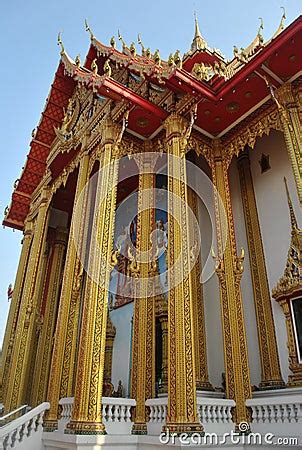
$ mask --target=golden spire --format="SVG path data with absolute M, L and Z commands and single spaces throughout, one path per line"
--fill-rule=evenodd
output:
M 193 41 L 191 45 L 191 51 L 194 52 L 197 50 L 201 50 L 206 48 L 208 47 L 206 42 L 204 38 L 202 36 L 199 27 L 199 25 L 196 11 L 194 12 L 195 24 L 195 33 Z
M 291 224 L 292 230 L 298 228 L 297 221 L 293 207 L 291 198 L 289 192 L 287 182 L 287 180 L 285 176 L 284 179 L 285 187 L 286 191 L 287 199 L 290 215 Z

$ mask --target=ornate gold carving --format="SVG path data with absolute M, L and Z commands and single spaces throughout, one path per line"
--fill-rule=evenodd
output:
M 22 249 L 13 292 L 4 338 L 2 349 L 2 358 L 1 365 L 3 369 L 1 381 L 1 387 L 2 401 L 5 405 L 5 400 L 7 389 L 9 368 L 11 364 L 11 358 L 17 327 L 18 312 L 20 308 L 23 290 L 22 289 L 27 270 L 28 270 L 28 260 L 30 251 L 30 247 L 32 239 L 32 222 L 28 220 L 25 224 L 24 237 L 22 243 Z
M 185 129 L 183 121 L 176 115 L 172 113 L 164 124 L 167 133 L 168 171 L 168 224 L 169 228 L 168 251 L 168 267 L 170 271 L 168 279 L 169 290 L 168 295 L 168 406 L 166 428 L 174 432 L 188 431 L 187 432 L 202 431 L 202 427 L 198 421 L 196 401 L 195 351 L 193 320 L 193 301 L 189 275 L 176 274 L 174 266 L 177 258 L 181 258 L 181 267 L 190 274 L 190 249 L 188 215 L 187 204 L 186 163 L 183 157 L 184 148 L 183 133 Z M 173 195 L 184 201 L 179 208 L 174 204 Z M 185 140 L 189 139 L 186 135 Z
M 103 386 L 104 362 L 105 355 L 107 312 L 111 266 L 110 264 L 113 247 L 114 227 L 116 200 L 116 187 L 118 175 L 119 159 L 119 153 L 116 142 L 119 138 L 121 129 L 107 119 L 103 123 L 102 133 L 103 145 L 100 151 L 102 174 L 98 179 L 96 198 L 104 200 L 100 203 L 98 211 L 94 218 L 93 228 L 98 244 L 98 249 L 90 247 L 89 269 L 95 278 L 87 277 L 83 299 L 83 306 L 78 359 L 82 363 L 77 365 L 74 406 L 71 420 L 67 426 L 66 432 L 77 434 L 91 433 L 96 434 L 104 434 L 105 430 L 102 420 L 102 406 L 101 402 Z
M 259 348 L 261 365 L 261 382 L 260 387 L 265 389 L 285 387 L 285 385 L 281 375 L 277 344 L 274 323 L 270 294 L 267 276 L 266 267 L 261 234 L 250 166 L 249 156 L 247 150 L 239 155 L 238 164 L 242 201 L 245 220 L 251 270 L 258 335 Z
M 240 282 L 242 275 L 244 254 L 237 256 L 232 210 L 228 177 L 228 160 L 223 156 L 222 145 L 219 141 L 214 141 L 213 151 L 212 180 L 215 188 L 214 195 L 217 236 L 218 255 L 216 259 L 216 271 L 220 284 L 221 307 L 225 358 L 226 386 L 227 397 L 234 399 L 236 403 L 235 418 L 236 423 L 249 422 L 249 415 L 245 403 L 246 399 L 252 396 L 251 390 L 246 339 L 242 300 L 240 288 Z M 227 221 L 227 230 L 223 219 L 225 210 Z M 224 236 L 226 238 L 225 249 L 223 243 Z M 219 200 L 218 195 L 221 197 L 222 205 Z
M 33 240 L 30 252 L 24 285 L 21 300 L 17 331 L 15 337 L 11 360 L 12 362 L 9 372 L 5 407 L 9 412 L 24 403 L 27 390 L 26 383 L 30 368 L 30 361 L 31 357 L 30 348 L 35 330 L 35 319 L 37 308 L 39 284 L 35 282 L 38 274 L 38 270 L 42 255 L 42 251 L 46 237 L 46 231 L 48 218 L 49 204 L 49 192 L 45 188 L 42 194 L 38 215 L 35 222 L 34 229 Z
M 73 367 L 75 359 L 75 349 L 77 329 L 77 322 L 79 303 L 79 293 L 81 285 L 81 277 L 82 273 L 79 259 L 77 255 L 71 232 L 68 242 L 64 272 L 58 313 L 57 326 L 55 336 L 48 389 L 47 398 L 51 406 L 44 419 L 44 428 L 50 431 L 57 428 L 58 403 L 61 396 L 66 397 L 71 394 L 73 374 Z M 85 153 L 80 161 L 80 166 L 75 197 L 75 205 L 87 181 L 88 177 L 88 172 L 89 156 Z M 73 229 L 75 219 L 73 214 L 71 228 Z M 83 234 L 83 229 L 79 231 Z
M 49 256 L 50 265 L 49 269 L 50 275 L 48 280 L 48 284 L 45 288 L 46 290 L 46 303 L 42 327 L 42 332 L 39 337 L 38 343 L 33 386 L 34 386 L 32 401 L 34 406 L 43 402 L 46 398 L 48 381 L 55 328 L 57 319 L 57 310 L 59 299 L 60 284 L 62 279 L 63 269 L 64 255 L 67 237 L 67 230 L 63 229 L 57 229 L 57 233 L 55 242 Z
M 262 137 L 264 135 L 268 135 L 272 129 L 282 131 L 282 126 L 278 112 L 276 109 L 274 109 L 257 118 L 244 129 L 237 133 L 232 137 L 224 142 L 223 151 L 225 155 L 225 161 L 228 166 L 234 155 L 238 155 L 240 151 L 244 149 L 247 144 L 252 150 L 255 147 L 256 141 L 258 137 Z

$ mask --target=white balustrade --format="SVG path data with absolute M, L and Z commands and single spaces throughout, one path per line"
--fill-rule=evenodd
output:
M 230 432 L 235 426 L 232 420 L 232 416 L 231 411 L 235 404 L 233 400 L 209 397 L 201 397 L 197 397 L 197 410 L 200 421 L 203 425 L 206 432 L 215 432 L 219 433 Z M 148 434 L 153 435 L 159 435 L 166 420 L 167 410 L 167 402 L 168 404 L 167 396 L 155 399 L 150 399 L 146 401 L 146 406 L 148 406 L 150 410 L 150 418 L 148 424 Z
M 15 448 L 21 448 L 25 450 L 43 450 L 42 439 L 42 425 L 44 412 L 49 409 L 50 405 L 45 402 L 9 423 L 1 427 L 0 428 L 0 448 L 5 450 Z
M 209 397 L 197 397 L 197 409 L 200 421 L 202 424 L 206 432 L 215 432 L 219 434 L 229 432 L 235 428 L 235 425 L 232 420 L 232 410 L 235 406 L 234 400 L 218 398 Z
M 102 410 L 103 422 L 106 428 L 107 434 L 112 434 L 116 435 L 125 434 L 131 434 L 131 430 L 133 423 L 131 420 L 131 408 L 135 406 L 136 404 L 135 400 L 126 398 L 103 397 L 102 402 Z M 74 397 L 69 398 L 62 398 L 59 402 L 62 408 L 62 411 L 57 430 L 63 432 L 67 424 L 71 420 L 72 408 Z
M 252 430 L 260 432 L 270 432 L 279 436 L 285 435 L 288 436 L 297 436 L 301 435 L 302 423 L 302 390 L 298 391 L 289 389 L 285 389 L 280 394 L 279 390 L 273 397 L 273 392 L 272 390 L 268 396 L 264 396 L 266 392 L 262 392 L 252 399 L 247 400 L 246 405 L 251 408 L 252 416 Z
M 158 435 L 161 433 L 163 425 L 165 424 L 167 412 L 167 405 L 168 401 L 167 397 L 160 397 L 162 398 L 150 399 L 146 400 L 146 406 L 148 406 L 150 411 L 149 417 L 149 421 L 147 424 L 148 434 L 153 435 Z

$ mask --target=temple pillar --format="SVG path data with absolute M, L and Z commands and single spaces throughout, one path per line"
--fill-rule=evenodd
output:
M 71 434 L 106 434 L 105 428 L 102 422 L 102 403 L 107 316 L 108 307 L 110 275 L 113 262 L 113 248 L 115 217 L 117 185 L 119 162 L 119 147 L 117 143 L 122 133 L 121 127 L 113 123 L 110 119 L 106 118 L 100 125 L 100 133 L 103 138 L 99 152 L 101 172 L 98 179 L 96 198 L 99 203 L 94 215 L 93 234 L 96 244 L 90 247 L 90 253 L 87 277 L 83 299 L 83 306 L 79 344 L 78 362 L 76 370 L 76 376 L 74 402 L 71 420 L 66 427 L 65 432 Z
M 292 84 L 290 83 L 286 83 L 277 89 L 276 93 L 273 97 L 277 104 L 283 128 L 286 145 L 293 172 L 300 204 L 302 205 L 302 161 L 301 157 L 302 139 L 302 130 L 300 112 L 301 105 L 299 103 L 299 96 L 295 97 Z
M 165 429 L 178 434 L 184 432 L 190 433 L 203 431 L 203 427 L 199 422 L 197 411 L 196 390 L 195 361 L 194 324 L 193 311 L 194 311 L 192 289 L 190 276 L 191 262 L 188 215 L 188 199 L 186 177 L 186 163 L 185 152 L 186 140 L 183 136 L 188 134 L 187 124 L 182 117 L 172 113 L 164 123 L 167 139 L 168 187 L 168 246 L 167 255 L 168 277 L 168 406 Z
M 67 237 L 67 230 L 58 228 L 56 232 L 54 243 L 50 251 L 50 265 L 44 291 L 45 299 L 45 309 L 43 313 L 42 324 L 42 329 L 38 342 L 33 385 L 34 386 L 32 399 L 34 406 L 41 403 L 46 399 L 51 360 L 54 336 L 57 319 L 58 306 L 61 283 L 64 264 L 64 259 Z
M 8 378 L 5 406 L 7 411 L 13 410 L 25 402 L 26 396 L 28 392 L 28 388 L 27 384 L 32 354 L 30 350 L 34 337 L 39 301 L 39 274 L 40 266 L 46 239 L 49 208 L 49 200 L 50 196 L 47 188 L 43 188 L 38 206 L 37 207 L 38 211 L 33 230 L 33 238 L 29 256 L 26 274 L 24 278 L 24 283 L 18 318 L 18 326 L 16 330 L 11 358 L 11 365 Z
M 242 422 L 250 423 L 250 416 L 245 404 L 246 400 L 252 397 L 245 326 L 240 283 L 243 271 L 243 262 L 244 254 L 242 249 L 241 256 L 237 256 L 236 244 L 228 175 L 228 159 L 224 154 L 222 144 L 217 139 L 213 145 L 212 180 L 214 188 L 214 195 L 217 239 L 218 255 L 216 259 L 216 271 L 220 284 L 220 295 L 225 361 L 226 391 L 226 396 L 236 402 L 234 420 L 237 426 Z
M 60 398 L 72 395 L 72 385 L 74 366 L 78 323 L 79 303 L 82 273 L 82 267 L 75 245 L 73 234 L 74 221 L 76 220 L 74 212 L 72 217 L 65 261 L 65 264 L 56 325 L 50 371 L 49 381 L 47 395 L 47 399 L 50 403 L 50 409 L 45 413 L 43 426 L 45 431 L 52 431 L 57 428 L 58 414 L 58 404 Z M 80 162 L 74 205 L 76 205 L 81 193 L 85 186 L 89 178 L 89 155 L 84 151 Z M 83 216 L 85 213 L 85 206 L 83 201 Z M 79 233 L 84 233 L 80 226 Z
M 152 260 L 155 256 L 150 248 L 150 240 L 151 234 L 154 229 L 154 191 L 155 185 L 154 164 L 154 160 L 151 155 L 145 154 L 135 156 L 135 160 L 139 168 L 138 208 L 137 223 L 137 231 L 135 264 L 139 272 L 133 274 L 136 278 L 134 312 L 132 372 L 132 395 L 136 400 L 134 423 L 132 430 L 133 434 L 147 434 L 145 399 L 155 398 L 155 300 L 154 293 L 150 289 L 150 283 L 152 283 L 152 277 L 156 276 L 154 269 L 157 262 Z
M 251 270 L 257 326 L 260 358 L 261 364 L 261 379 L 260 388 L 265 389 L 273 389 L 285 387 L 281 374 L 275 330 L 269 286 L 268 281 L 261 233 L 251 171 L 248 150 L 241 152 L 238 158 L 238 167 L 240 182 L 242 202 L 244 214 Z
M 3 398 L 0 399 L 5 404 L 6 391 L 9 378 L 8 377 L 9 368 L 11 363 L 11 357 L 16 331 L 16 326 L 20 309 L 23 288 L 26 272 L 28 268 L 28 261 L 32 237 L 32 221 L 27 221 L 23 232 L 24 236 L 22 242 L 22 248 L 18 267 L 10 306 L 2 348 L 2 362 L 1 366 L 2 370 L 1 383 L 1 394 Z
M 200 254 L 197 257 L 196 262 L 191 272 L 191 277 L 193 300 L 193 305 L 194 311 L 193 315 L 194 321 L 195 358 L 196 378 L 196 388 L 199 390 L 214 390 L 208 378 L 207 355 L 206 339 L 204 306 L 203 291 L 200 276 L 201 278 L 201 259 Z M 191 209 L 197 221 L 198 213 L 198 209 L 196 193 L 190 188 L 187 189 L 188 195 L 188 205 Z M 199 231 L 192 229 L 191 236 L 196 236 Z M 194 228 L 197 224 L 197 222 L 195 224 L 190 224 L 190 226 Z

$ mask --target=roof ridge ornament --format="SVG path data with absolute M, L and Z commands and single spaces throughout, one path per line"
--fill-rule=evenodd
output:
M 237 46 L 233 46 L 233 51 L 234 57 L 238 59 L 241 63 L 245 63 L 258 51 L 259 47 L 263 46 L 264 41 L 263 34 L 264 25 L 263 18 L 259 16 L 260 24 L 257 33 L 256 37 L 254 39 L 246 48 L 241 47 L 239 51 Z
M 145 56 L 146 49 L 145 48 L 142 41 L 140 33 L 138 33 L 137 40 L 138 43 L 141 47 L 141 52 L 142 56 Z
M 122 44 L 122 46 L 123 52 L 126 48 L 127 50 L 127 46 L 126 43 L 123 38 L 118 28 L 118 39 Z
M 88 23 L 87 19 L 85 19 L 85 31 L 89 32 L 91 40 L 95 39 L 94 38 L 94 35 Z
M 286 12 L 285 7 L 281 6 L 280 8 L 281 8 L 283 12 L 278 29 L 276 31 L 271 39 L 272 40 L 276 38 L 283 30 L 285 28 Z
M 61 32 L 58 33 L 57 41 L 57 45 L 59 45 L 61 49 L 60 52 L 61 56 L 65 54 L 65 50 L 61 36 Z

